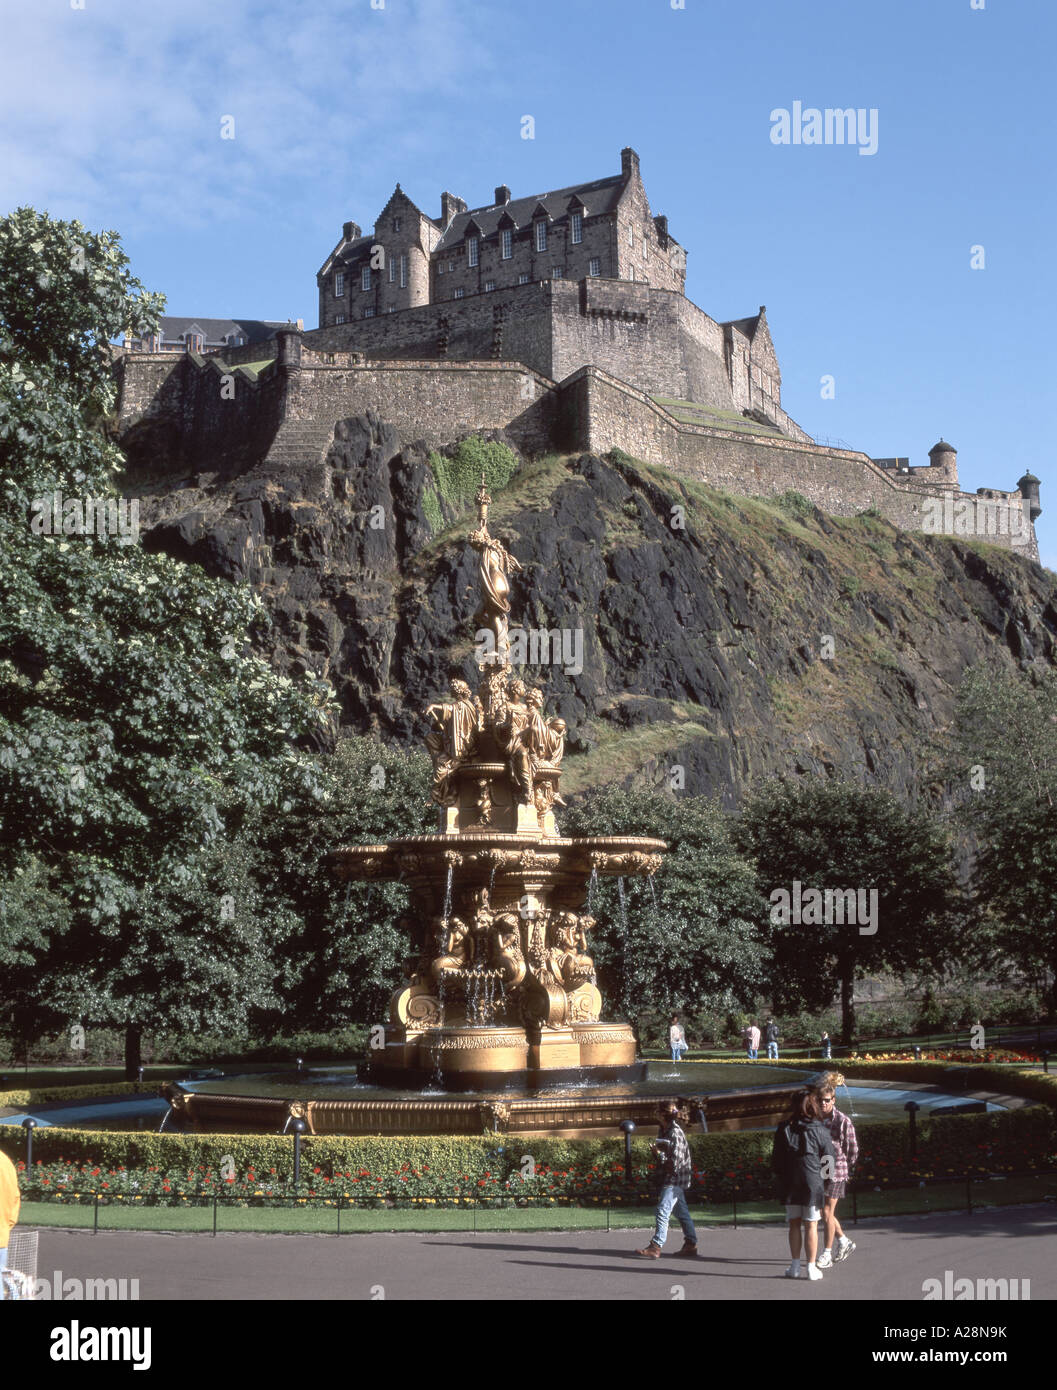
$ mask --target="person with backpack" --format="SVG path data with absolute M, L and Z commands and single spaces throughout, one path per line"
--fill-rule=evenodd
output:
M 767 1046 L 767 1057 L 771 1060 L 779 1060 L 779 1055 L 778 1051 L 779 1033 L 776 1022 L 773 1017 L 768 1020 L 765 1031 L 765 1038 Z
M 817 1225 L 824 1202 L 825 1172 L 834 1170 L 836 1161 L 829 1131 L 821 1119 L 822 1107 L 813 1091 L 806 1089 L 794 1094 L 788 1117 L 776 1130 L 772 1155 L 772 1169 L 775 1180 L 775 1198 L 786 1207 L 791 1262 L 785 1273 L 786 1278 L 800 1278 L 802 1253 L 808 1279 L 816 1282 L 824 1277 L 817 1265 L 818 1243 Z
M 846 1186 L 858 1157 L 857 1140 L 853 1120 L 835 1108 L 835 1088 L 844 1084 L 844 1076 L 837 1072 L 826 1072 L 819 1081 L 815 1091 L 822 1113 L 822 1122 L 829 1131 L 835 1154 L 835 1172 L 825 1183 L 823 1217 L 824 1247 L 817 1261 L 817 1268 L 824 1269 L 844 1260 L 856 1249 L 856 1244 L 844 1233 L 836 1216 L 836 1205 L 846 1192 Z M 838 1241 L 834 1250 L 834 1238 Z
M 684 1243 L 677 1255 L 686 1258 L 696 1258 L 698 1253 L 697 1235 L 685 1195 L 692 1182 L 692 1162 L 687 1138 L 679 1123 L 680 1111 L 676 1101 L 662 1101 L 659 1106 L 660 1132 L 652 1147 L 659 1160 L 657 1175 L 660 1186 L 658 1196 L 654 1234 L 649 1244 L 635 1253 L 642 1258 L 660 1259 L 667 1236 L 669 1221 L 673 1209 L 683 1231 Z

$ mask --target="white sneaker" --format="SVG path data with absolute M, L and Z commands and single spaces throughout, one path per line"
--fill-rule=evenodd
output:
M 800 1265 L 798 1261 L 791 1264 L 784 1272 L 784 1277 L 789 1278 L 796 1279 L 800 1277 Z
M 834 1257 L 837 1262 L 843 1261 L 857 1248 L 855 1243 L 846 1237 L 842 1237 L 838 1242 Z
M 807 1269 L 807 1276 L 809 1280 L 815 1281 L 822 1280 L 823 1275 L 817 1264 L 808 1264 Z
M 816 1268 L 821 1269 L 830 1268 L 833 1263 L 832 1250 L 827 1248 L 818 1257 L 816 1263 Z

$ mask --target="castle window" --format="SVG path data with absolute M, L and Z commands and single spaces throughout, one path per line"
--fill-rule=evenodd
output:
M 365 306 L 363 318 L 371 318 L 375 316 L 375 306 Z
M 488 292 L 494 291 L 496 287 L 496 282 L 493 280 L 487 280 L 485 283 L 485 291 Z
M 399 283 L 401 288 L 407 287 L 407 258 L 406 254 L 402 254 L 400 258 L 400 276 Z
M 643 257 L 646 262 L 649 258 L 649 243 L 647 239 L 643 239 Z
M 479 263 L 479 239 L 476 237 L 472 237 L 467 240 L 467 251 L 468 265 L 475 268 Z
M 369 264 L 363 267 L 361 271 L 361 291 L 369 291 L 371 288 L 371 269 Z
M 387 310 L 386 312 L 392 314 L 395 310 L 395 306 L 391 304 L 387 306 Z
M 547 248 L 547 224 L 545 220 L 541 218 L 535 222 L 535 248 L 537 252 L 544 252 Z
M 344 324 L 346 320 L 345 314 L 338 314 L 335 319 L 335 324 L 338 325 Z
M 399 233 L 401 230 L 401 217 L 394 217 L 392 225 L 392 229 L 394 233 Z
M 519 273 L 518 284 L 520 285 L 529 283 L 529 275 L 526 273 Z
M 634 247 L 634 232 L 633 225 L 629 223 L 627 230 L 627 241 L 629 246 Z
M 390 256 L 388 264 L 388 279 L 390 283 L 394 283 L 396 279 L 396 272 L 397 266 L 396 259 Z
M 336 297 L 343 297 L 345 293 L 345 279 L 344 272 L 338 272 L 335 276 L 334 293 Z
M 445 266 L 443 262 L 438 262 L 437 267 L 437 271 L 438 275 L 443 275 L 445 272 Z
M 571 239 L 573 244 L 578 244 L 582 243 L 583 237 L 583 218 L 581 213 L 577 212 L 573 212 L 570 219 L 571 231 Z
M 501 255 L 502 259 L 508 259 L 512 258 L 512 229 L 508 228 L 504 228 L 501 233 Z
M 589 276 L 594 277 L 600 276 L 600 258 L 592 258 L 589 262 Z
M 551 273 L 552 279 L 561 279 L 564 275 L 564 269 L 560 266 L 554 266 Z
M 455 272 L 455 261 L 449 261 L 448 268 L 449 272 Z
M 453 298 L 458 299 L 463 298 L 465 292 L 463 287 L 459 287 L 454 290 L 453 294 Z

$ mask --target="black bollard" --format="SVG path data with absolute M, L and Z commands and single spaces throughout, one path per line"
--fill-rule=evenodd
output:
M 1048 1074 L 1048 1063 L 1050 1054 L 1048 1049 L 1043 1049 L 1042 1054 L 1043 1071 Z
M 296 1060 L 296 1069 L 299 1074 L 304 1071 L 304 1059 L 299 1056 Z
M 620 1122 L 620 1128 L 624 1134 L 625 1164 L 626 1181 L 633 1182 L 632 1161 L 632 1151 L 631 1138 L 636 1128 L 635 1122 L 630 1120 Z
M 22 1122 L 22 1126 L 26 1133 L 26 1158 L 27 1180 L 30 1180 L 33 1160 L 33 1132 L 37 1125 L 37 1121 L 30 1117 Z
M 920 1046 L 916 1045 L 913 1048 L 914 1058 L 916 1061 L 920 1061 L 922 1056 L 922 1051 Z
M 290 1123 L 294 1134 L 294 1184 L 297 1185 L 300 1181 L 301 1153 L 301 1137 L 307 1128 L 304 1118 L 297 1117 Z
M 908 1113 L 909 1121 L 909 1136 L 910 1156 L 915 1159 L 917 1155 L 917 1144 L 916 1115 L 920 1107 L 918 1103 L 914 1101 L 910 1101 L 905 1104 L 904 1109 Z

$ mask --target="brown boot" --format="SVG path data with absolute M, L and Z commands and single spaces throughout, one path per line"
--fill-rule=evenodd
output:
M 698 1244 L 685 1241 L 683 1247 L 675 1253 L 677 1257 L 694 1258 L 698 1258 Z
M 659 1259 L 662 1253 L 661 1249 L 651 1242 L 645 1248 L 637 1250 L 635 1254 L 642 1258 L 655 1259 Z

